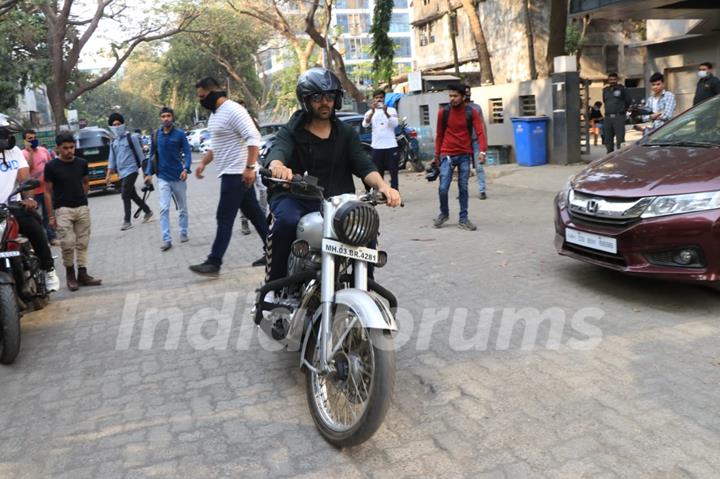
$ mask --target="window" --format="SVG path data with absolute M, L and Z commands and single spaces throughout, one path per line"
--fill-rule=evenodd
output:
M 429 106 L 427 105 L 420 105 L 420 116 L 421 124 L 424 125 L 430 125 L 430 121 Z
M 459 34 L 457 15 L 457 14 L 458 13 L 454 12 L 453 13 L 450 17 L 450 28 L 452 33 L 457 37 Z
M 410 32 L 410 25 L 409 14 L 405 13 L 393 13 L 391 19 L 389 30 L 389 32 L 397 33 L 402 32 Z
M 395 53 L 395 58 L 407 58 L 411 57 L 411 39 L 407 37 L 402 37 L 398 38 L 392 38 L 396 46 Z
M 430 0 L 423 0 L 423 5 L 427 6 L 428 5 L 430 4 Z
M 536 104 L 534 95 L 519 96 L 520 106 L 520 112 L 521 116 L 536 116 Z
M 338 0 L 336 6 L 337 9 L 369 9 L 369 0 Z
M 503 101 L 502 98 L 497 98 L 493 99 L 489 99 L 490 123 L 493 124 L 500 124 L 504 123 Z
M 605 48 L 605 54 L 606 72 L 617 72 L 619 69 L 619 49 L 617 45 L 606 45 Z
M 368 14 L 337 14 L 337 24 L 340 29 L 341 33 L 357 36 L 369 32 L 371 24 L 370 15 Z
M 429 22 L 419 27 L 419 35 L 420 39 L 419 40 L 420 46 L 425 46 L 436 41 L 435 40 L 433 25 L 434 22 Z
M 345 49 L 344 56 L 346 60 L 363 60 L 371 58 L 369 52 L 369 48 L 371 40 L 367 38 L 343 38 L 343 42 Z

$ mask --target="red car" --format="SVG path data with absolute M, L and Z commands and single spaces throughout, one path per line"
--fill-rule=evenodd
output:
M 639 142 L 589 165 L 586 169 L 573 177 L 555 199 L 555 247 L 560 254 L 589 263 L 631 274 L 665 279 L 698 282 L 720 282 L 720 96 L 716 96 L 683 113 Z

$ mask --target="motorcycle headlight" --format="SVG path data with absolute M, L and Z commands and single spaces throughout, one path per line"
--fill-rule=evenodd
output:
M 376 238 L 379 228 L 379 215 L 374 207 L 365 203 L 354 201 L 350 201 L 339 208 L 335 214 L 333 221 L 334 230 L 337 236 L 339 241 L 355 246 L 363 246 Z
M 659 196 L 654 198 L 641 216 L 641 218 L 649 218 L 672 215 L 710 210 L 720 208 L 720 191 L 709 192 L 679 195 Z

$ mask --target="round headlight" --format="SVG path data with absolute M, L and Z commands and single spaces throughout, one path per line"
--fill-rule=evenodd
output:
M 365 245 L 377 237 L 379 226 L 379 216 L 375 208 L 368 204 L 355 201 L 347 202 L 337 210 L 333 219 L 334 230 L 337 236 L 339 241 L 355 246 L 360 246 Z

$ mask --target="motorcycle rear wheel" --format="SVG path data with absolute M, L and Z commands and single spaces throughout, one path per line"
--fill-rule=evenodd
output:
M 12 284 L 0 284 L 0 364 L 8 365 L 13 363 L 19 353 L 21 340 L 20 329 L 20 318 L 14 288 Z
M 349 447 L 358 445 L 366 441 L 375 433 L 382 423 L 389 407 L 395 380 L 395 354 L 390 334 L 383 330 L 363 328 L 358 321 L 343 341 L 343 346 L 334 356 L 336 371 L 327 375 L 320 375 L 310 370 L 306 373 L 306 394 L 312 417 L 320 433 L 327 442 L 337 447 Z M 319 348 L 315 348 L 316 335 L 314 332 L 308 347 L 312 347 L 312 363 L 318 365 Z M 334 324 L 345 318 L 355 318 L 351 312 L 346 312 L 345 316 L 336 314 Z M 333 344 L 342 336 L 344 329 L 339 331 L 333 326 Z

